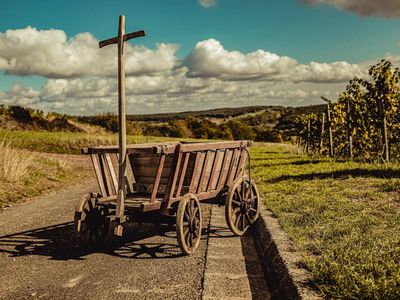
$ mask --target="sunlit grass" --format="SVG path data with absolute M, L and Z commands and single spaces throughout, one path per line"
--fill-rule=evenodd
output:
M 279 218 L 280 222 L 298 250 L 307 253 L 303 258 L 304 266 L 312 272 L 313 278 L 311 284 L 327 298 L 356 299 L 400 299 L 400 171 L 400 164 L 363 164 L 355 162 L 338 162 L 325 158 L 312 158 L 296 155 L 289 149 L 273 149 L 269 147 L 258 147 L 253 149 L 252 163 L 254 176 L 266 199 L 267 207 Z
M 34 151 L 57 153 L 64 153 L 79 154 L 81 148 L 90 146 L 109 145 L 118 144 L 118 134 L 102 134 L 84 133 L 62 132 L 27 131 L 4 131 L 0 130 L 0 140 L 6 138 L 13 146 Z M 127 143 L 130 144 L 168 141 L 175 140 L 172 138 L 140 136 L 127 136 Z M 174 139 L 178 141 L 181 139 Z
M 34 154 L 27 151 L 28 150 L 23 150 L 13 147 L 11 141 L 4 139 L 0 139 L 0 180 L 4 182 L 14 183 L 24 179 L 27 175 L 32 164 L 34 158 Z

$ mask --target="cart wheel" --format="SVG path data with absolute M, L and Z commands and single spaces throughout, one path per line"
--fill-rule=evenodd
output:
M 108 215 L 108 208 L 100 206 L 97 206 L 97 197 L 94 197 L 90 194 L 85 194 L 78 203 L 75 212 L 74 222 L 76 231 L 81 241 L 87 246 L 93 247 L 100 246 L 105 242 L 108 232 L 110 224 L 109 220 L 105 217 Z
M 246 177 L 237 181 L 230 189 L 226 198 L 225 207 L 225 213 L 227 224 L 230 229 L 235 235 L 242 236 L 253 222 L 254 223 L 258 217 L 259 213 L 259 205 L 260 197 L 258 189 L 254 181 L 251 181 Z
M 200 203 L 198 199 L 195 195 L 191 194 L 187 194 L 183 196 L 179 203 L 177 214 L 176 223 L 177 238 L 178 242 L 180 248 L 184 254 L 190 254 L 194 253 L 199 244 L 201 236 L 202 222 L 201 214 Z

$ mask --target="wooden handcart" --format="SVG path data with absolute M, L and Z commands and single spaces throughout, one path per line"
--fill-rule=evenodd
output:
M 100 244 L 106 239 L 111 223 L 121 230 L 116 230 L 116 234 L 121 234 L 122 224 L 126 222 L 141 221 L 175 223 L 178 243 L 183 253 L 192 254 L 199 244 L 201 236 L 202 218 L 200 202 L 213 199 L 225 201 L 226 222 L 235 235 L 241 236 L 258 217 L 260 197 L 256 184 L 249 176 L 249 172 L 246 172 L 250 157 L 248 149 L 250 141 L 226 141 L 228 142 L 192 143 L 164 143 L 127 145 L 127 163 L 130 169 L 125 179 L 126 198 L 118 204 L 117 197 L 118 176 L 116 164 L 118 153 L 118 146 L 105 146 L 81 149 L 83 153 L 90 155 L 99 188 L 99 193 L 91 193 L 84 195 L 77 205 L 75 213 L 75 228 L 81 240 L 90 245 Z

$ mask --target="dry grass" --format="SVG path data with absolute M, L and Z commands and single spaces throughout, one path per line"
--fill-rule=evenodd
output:
M 34 159 L 35 154 L 22 149 L 14 148 L 12 145 L 12 141 L 7 141 L 5 138 L 0 141 L 0 180 L 6 182 L 13 183 L 18 182 L 24 179 L 27 175 Z

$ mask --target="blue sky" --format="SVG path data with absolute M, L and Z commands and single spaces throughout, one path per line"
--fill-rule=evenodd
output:
M 8 30 L 26 29 L 29 25 L 38 31 L 59 30 L 64 32 L 67 38 L 66 43 L 81 33 L 88 32 L 98 41 L 116 35 L 118 15 L 123 13 L 126 17 L 127 31 L 146 30 L 147 36 L 133 42 L 155 52 L 159 43 L 180 45 L 173 55 L 177 61 L 186 60 L 198 43 L 212 39 L 216 41 L 228 52 L 237 51 L 244 55 L 260 50 L 283 57 L 289 57 L 306 66 L 311 62 L 325 63 L 330 64 L 343 61 L 348 63 L 361 65 L 367 61 L 375 61 L 389 54 L 394 57 L 400 52 L 400 19 L 390 6 L 392 0 L 383 0 L 380 8 L 370 0 L 353 0 L 351 5 L 346 6 L 335 0 L 308 0 L 308 2 L 327 2 L 318 5 L 306 4 L 299 0 L 282 0 L 278 1 L 264 0 L 220 0 L 212 1 L 203 0 L 203 6 L 196 0 L 163 0 L 131 1 L 127 0 L 109 1 L 72 1 L 44 0 L 38 1 L 0 0 L 0 33 L 4 33 Z M 17 82 L 23 87 L 39 92 L 49 80 L 58 80 L 56 76 L 34 71 L 28 65 L 24 72 L 20 69 L 0 68 L 0 92 L 5 93 L 13 88 Z M 328 85 L 325 90 L 332 92 L 340 86 L 341 79 L 315 83 L 315 80 L 292 80 L 285 77 L 285 80 L 272 79 L 276 94 L 281 84 L 282 91 L 289 89 L 297 90 L 312 89 L 312 85 L 324 88 L 323 84 Z M 239 89 L 243 86 L 260 87 L 259 79 L 256 84 L 249 76 L 240 79 L 230 74 L 215 75 L 215 71 L 194 70 L 188 65 L 188 78 L 216 78 L 223 81 L 224 85 L 234 83 Z M 10 63 L 11 59 L 4 44 L 8 41 L 0 39 L 0 56 Z M 82 72 L 71 77 L 85 79 L 94 75 Z M 148 95 L 140 94 L 149 102 L 158 103 Z M 133 77 L 150 75 L 143 72 L 137 74 L 132 72 Z M 270 78 L 264 81 L 266 86 L 272 83 Z M 162 110 L 174 110 L 167 105 Z M 21 47 L 33 46 L 22 42 Z M 171 92 L 164 92 L 164 96 L 168 98 Z M 41 107 L 36 100 L 32 106 Z M 371 5 L 371 10 L 365 11 L 367 5 Z M 205 8 L 204 4 L 210 3 L 211 7 Z M 198 60 L 201 55 L 191 55 Z M 105 74 L 94 74 L 101 78 Z M 59 104 L 50 108 L 63 107 Z M 174 67 L 162 72 L 170 72 Z M 202 99 L 198 99 L 192 103 L 198 103 Z M 211 59 L 203 63 L 212 63 Z M 188 105 L 188 109 L 197 107 Z M 360 5 L 354 5 L 358 1 Z

